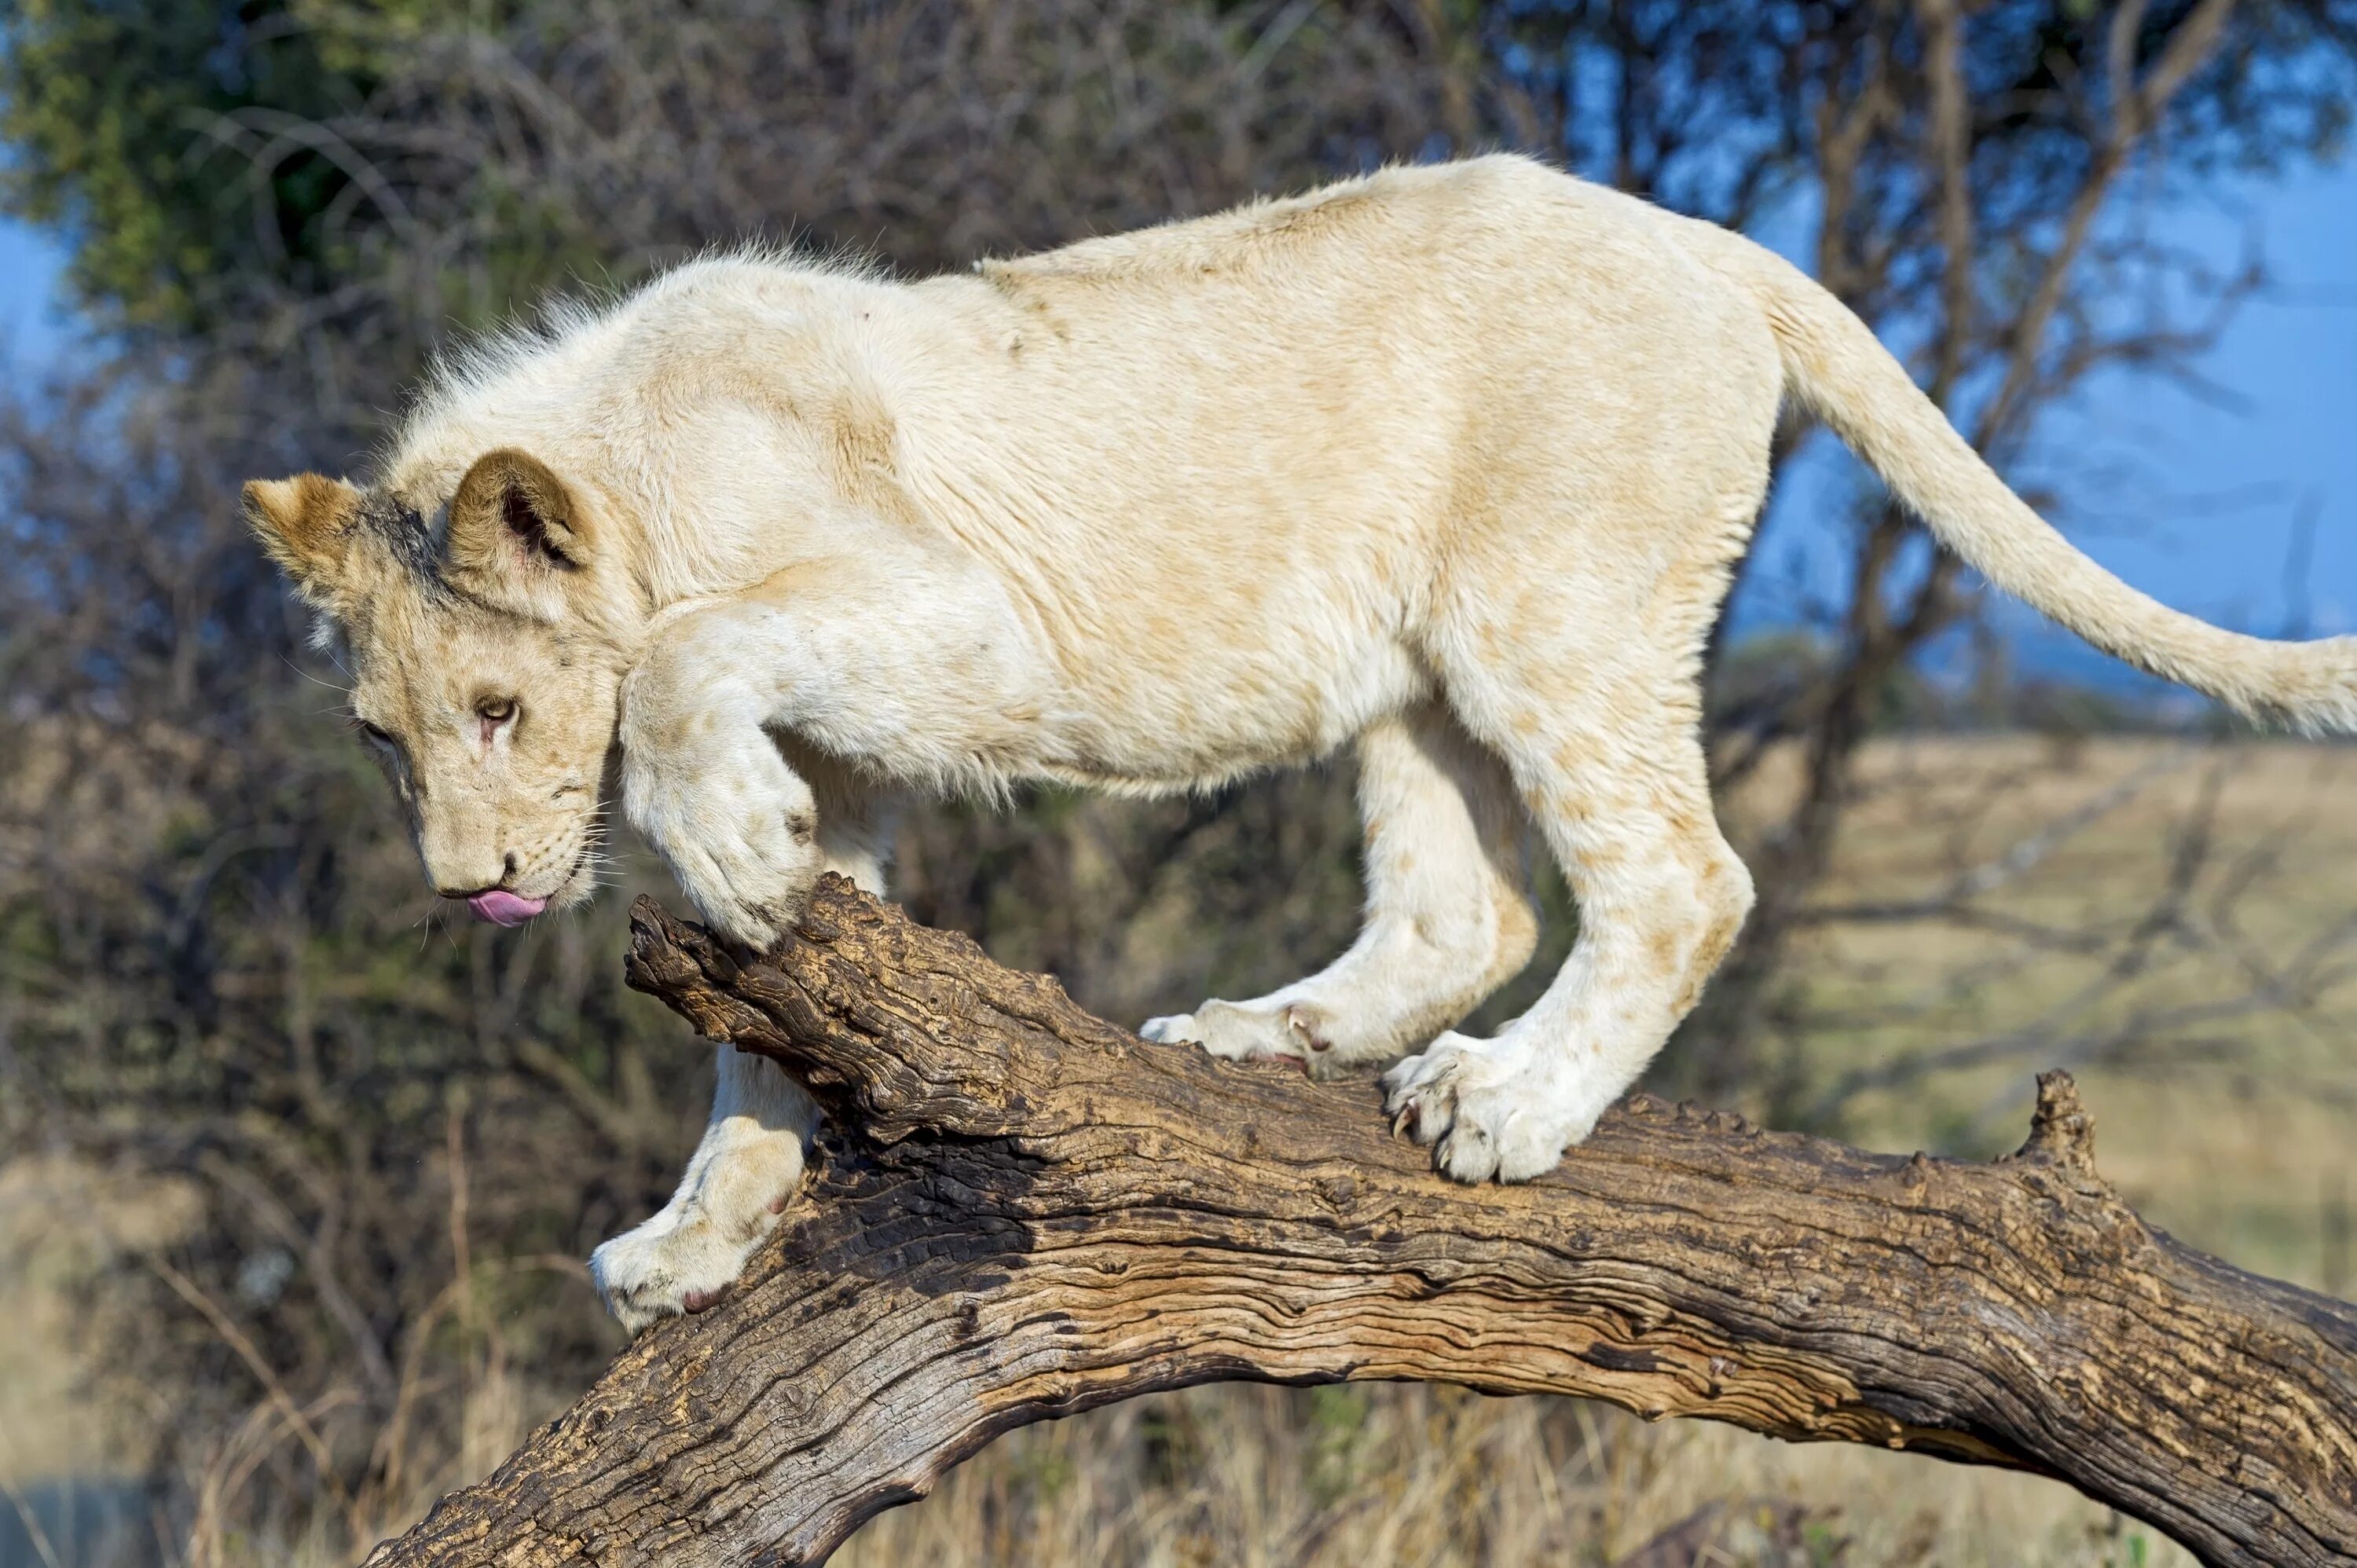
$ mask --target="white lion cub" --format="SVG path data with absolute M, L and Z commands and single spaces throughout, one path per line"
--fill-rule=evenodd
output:
M 1149 1021 L 1149 1038 L 1329 1065 L 1390 1059 L 1389 1104 L 1461 1181 L 1544 1173 L 1634 1080 L 1694 1001 L 1748 912 L 1750 879 L 1715 826 L 1696 726 L 1700 650 L 1761 501 L 1780 403 L 1805 403 L 1986 577 L 2111 652 L 2254 713 L 2319 729 L 2357 721 L 2357 639 L 2285 646 L 2227 633 L 2154 604 L 2074 551 L 1986 467 L 1865 327 L 1804 275 L 1751 242 L 1510 156 L 1375 174 L 1297 198 L 916 283 L 754 254 L 685 265 L 612 307 L 491 345 L 432 385 L 365 490 L 312 475 L 247 488 L 253 525 L 352 659 L 355 714 L 392 773 L 433 886 L 504 925 L 590 896 L 601 775 L 618 747 L 621 804 L 715 928 L 756 947 L 779 937 L 823 869 L 881 887 L 890 795 L 1061 780 L 1135 792 L 1187 790 L 1355 746 L 1365 821 L 1368 912 L 1362 936 L 1325 971 L 1266 996 Z M 812 1104 L 771 1063 L 724 1049 L 711 1126 L 673 1201 L 592 1260 L 608 1306 L 631 1328 L 707 1304 L 735 1278 L 799 1178 Z M 1535 922 L 1516 869 L 1525 824 L 1535 824 L 1582 905 L 1579 942 L 1538 1004 L 1493 1039 L 1451 1027 L 1531 955 Z

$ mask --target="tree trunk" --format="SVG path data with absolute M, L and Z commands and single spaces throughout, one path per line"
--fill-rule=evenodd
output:
M 749 961 L 641 900 L 630 975 L 713 1037 L 771 1055 L 810 1083 L 830 1112 L 808 1185 L 735 1293 L 714 1310 L 643 1334 L 589 1393 L 482 1483 L 454 1494 L 370 1564 L 816 1563 L 872 1514 L 923 1496 L 945 1470 L 1009 1429 L 1151 1391 L 1232 1378 L 1298 1384 L 1389 1378 L 1600 1398 L 1651 1417 L 1706 1416 L 1785 1439 L 1861 1442 L 2051 1475 L 2168 1532 L 2217 1563 L 2315 1564 L 2357 1561 L 2357 1308 L 2233 1270 L 2144 1225 L 2093 1172 L 2089 1120 L 2067 1075 L 2047 1074 L 2022 1151 L 1990 1165 L 1878 1155 L 1639 1099 L 1609 1116 L 1556 1173 L 1527 1186 L 1455 1187 L 1385 1125 L 1371 1082 L 1314 1084 L 1283 1065 L 1222 1064 L 1191 1048 L 1152 1046 L 1080 1010 L 1052 979 L 1002 970 L 963 937 L 927 930 L 831 877 L 780 951 Z

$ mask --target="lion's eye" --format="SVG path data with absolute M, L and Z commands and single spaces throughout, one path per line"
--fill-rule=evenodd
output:
M 353 724 L 364 739 L 372 745 L 388 748 L 394 745 L 391 736 L 385 730 L 363 719 L 354 718 Z
M 515 701 L 508 698 L 487 698 L 478 702 L 477 710 L 479 717 L 492 725 L 503 724 L 514 716 L 517 710 Z

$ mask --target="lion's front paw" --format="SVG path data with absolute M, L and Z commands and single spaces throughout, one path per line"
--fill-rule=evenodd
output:
M 1383 1076 L 1389 1113 L 1421 1144 L 1436 1147 L 1436 1163 L 1444 1173 L 1462 1182 L 1528 1180 L 1555 1166 L 1565 1150 L 1586 1136 L 1602 1108 L 1585 1109 L 1583 1100 L 1540 1069 L 1534 1047 L 1508 1036 L 1484 1042 L 1451 1032 L 1440 1035 L 1426 1051 L 1403 1060 Z
M 807 785 L 786 764 L 765 733 L 750 726 L 713 736 L 693 752 L 624 753 L 623 796 L 627 813 L 657 849 L 705 919 L 718 932 L 759 950 L 772 945 L 800 913 L 823 866 L 814 800 Z
M 776 1223 L 779 1202 L 748 1223 L 725 1224 L 699 1207 L 683 1214 L 667 1210 L 597 1248 L 588 1261 L 593 1282 L 607 1309 L 633 1337 L 664 1317 L 700 1312 L 716 1304 L 742 1273 L 748 1259 Z

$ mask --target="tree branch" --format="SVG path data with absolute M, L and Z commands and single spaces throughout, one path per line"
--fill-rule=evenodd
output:
M 945 1470 L 1008 1429 L 1157 1391 L 1232 1378 L 1296 1384 L 1390 1378 L 1601 1398 L 1650 1417 L 1699 1415 L 1788 1439 L 1858 1442 L 2054 1475 L 2226 1563 L 2323 1564 L 2357 1554 L 2357 1308 L 2240 1273 L 2146 1227 L 2093 1172 L 2090 1122 L 2066 1074 L 2047 1075 L 2029 1143 L 1994 1165 L 1878 1155 L 1636 1099 L 1541 1182 L 1463 1188 L 1433 1176 L 1426 1153 L 1390 1136 L 1369 1083 L 1312 1084 L 1282 1066 L 1222 1064 L 1191 1049 L 1152 1046 L 1080 1010 L 1053 980 L 1001 970 L 963 938 L 925 929 L 831 877 L 780 950 L 749 962 L 641 900 L 630 976 L 716 1037 L 773 1056 L 807 1080 L 830 1111 L 810 1184 L 728 1301 L 642 1336 L 588 1394 L 503 1466 L 370 1557 L 371 1565 L 817 1562 L 872 1514 L 924 1495 Z

